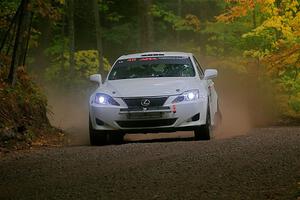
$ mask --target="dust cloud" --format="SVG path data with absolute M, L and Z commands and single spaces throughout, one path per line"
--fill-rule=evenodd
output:
M 89 144 L 88 125 L 88 108 L 89 96 L 92 92 L 79 93 L 63 91 L 57 89 L 47 88 L 47 93 L 49 108 L 49 112 L 48 116 L 50 121 L 52 125 L 63 130 L 68 133 L 69 139 L 70 144 L 74 145 Z
M 223 138 L 246 134 L 253 128 L 258 127 L 267 126 L 273 124 L 276 119 L 277 114 L 273 97 L 273 90 L 271 86 L 267 81 L 263 82 L 258 80 L 257 76 L 247 74 L 239 73 L 233 70 L 227 69 L 219 69 L 219 75 L 215 82 L 216 88 L 219 95 L 219 100 L 222 117 L 222 126 L 218 129 L 217 138 Z
M 216 138 L 226 138 L 246 134 L 250 130 L 255 127 L 268 125 L 273 122 L 276 115 L 276 112 L 272 103 L 271 89 L 266 91 L 258 88 L 262 88 L 255 77 L 238 73 L 227 69 L 219 69 L 219 75 L 215 81 L 215 86 L 219 96 L 219 102 L 222 115 L 222 126 L 216 130 Z M 49 116 L 51 123 L 55 126 L 69 133 L 71 144 L 76 145 L 84 145 L 89 144 L 88 123 L 88 99 L 94 88 L 92 86 L 79 90 L 85 92 L 65 92 L 48 87 L 47 92 L 50 113 Z M 175 134 L 166 133 L 158 134 L 142 134 L 126 135 L 124 140 L 131 141 L 138 141 L 175 138 L 180 139 L 193 137 L 193 132 L 178 132 Z

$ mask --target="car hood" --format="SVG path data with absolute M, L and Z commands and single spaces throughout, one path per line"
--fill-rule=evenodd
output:
M 101 91 L 109 94 L 114 97 L 131 97 L 152 96 L 166 96 L 177 95 L 182 93 L 188 90 L 200 88 L 202 84 L 199 84 L 199 79 L 193 77 L 175 78 L 153 78 L 135 79 L 131 79 L 117 80 L 107 81 L 102 87 Z

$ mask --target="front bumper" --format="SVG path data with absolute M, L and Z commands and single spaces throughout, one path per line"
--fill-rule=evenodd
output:
M 97 130 L 118 131 L 123 131 L 128 133 L 133 132 L 164 132 L 180 130 L 191 130 L 195 127 L 202 125 L 206 123 L 207 100 L 199 99 L 195 101 L 186 102 L 182 102 L 175 104 L 170 103 L 176 98 L 169 97 L 163 106 L 155 108 L 141 109 L 133 110 L 135 109 L 129 109 L 125 102 L 120 98 L 114 98 L 121 106 L 101 105 L 90 102 L 90 116 L 93 129 Z

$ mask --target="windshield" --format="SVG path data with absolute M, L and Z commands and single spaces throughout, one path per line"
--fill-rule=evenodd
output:
M 139 78 L 167 77 L 195 77 L 195 71 L 191 62 L 188 57 L 172 57 L 150 57 L 140 58 L 126 59 L 117 61 L 109 75 L 108 80 L 130 79 Z

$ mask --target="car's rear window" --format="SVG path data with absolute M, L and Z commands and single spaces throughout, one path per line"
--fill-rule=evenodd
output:
M 189 57 L 173 56 L 175 57 L 167 56 L 164 57 L 154 57 L 134 58 L 128 59 L 118 60 L 111 71 L 109 75 L 108 80 L 130 79 L 139 78 L 167 77 L 195 77 L 195 71 L 193 66 Z

